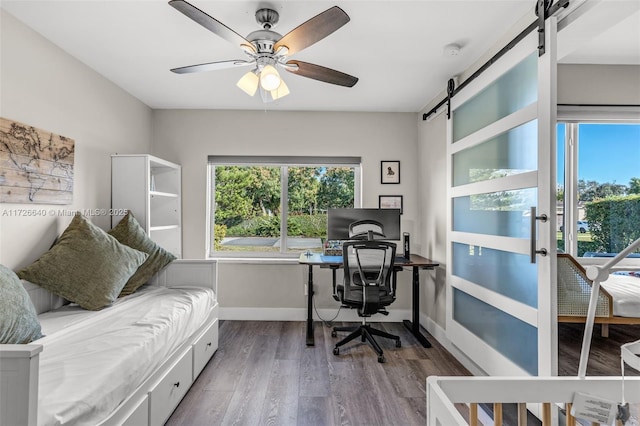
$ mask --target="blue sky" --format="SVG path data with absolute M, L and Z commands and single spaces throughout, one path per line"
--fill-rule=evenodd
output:
M 607 182 L 628 185 L 631 177 L 640 177 L 640 124 L 597 124 L 581 124 L 579 128 L 579 179 L 603 183 Z M 558 156 L 558 182 L 562 183 L 562 176 L 564 157 L 563 149 L 559 149 Z M 558 139 L 562 145 L 564 139 L 564 124 L 559 124 L 558 129 Z

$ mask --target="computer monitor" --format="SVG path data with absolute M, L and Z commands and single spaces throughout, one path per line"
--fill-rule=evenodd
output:
M 372 235 L 374 239 L 397 241 L 401 239 L 400 214 L 400 209 L 355 208 L 339 208 L 328 210 L 327 226 L 327 240 L 348 240 L 353 239 L 350 233 L 350 226 L 356 222 L 367 221 L 374 221 L 381 225 L 383 237 L 376 232 Z

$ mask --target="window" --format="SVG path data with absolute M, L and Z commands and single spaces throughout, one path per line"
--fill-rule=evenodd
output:
M 222 256 L 251 256 L 296 255 L 304 251 L 321 252 L 326 235 L 327 223 L 327 209 L 332 208 L 360 206 L 360 157 L 264 157 L 242 156 L 209 156 L 209 181 L 208 190 L 210 198 L 209 228 L 209 255 Z
M 558 141 L 557 150 L 558 249 L 580 257 L 611 257 L 640 237 L 640 141 L 640 124 L 637 120 L 615 121 L 591 118 L 559 122 L 557 129 Z M 640 252 L 632 255 L 640 258 Z

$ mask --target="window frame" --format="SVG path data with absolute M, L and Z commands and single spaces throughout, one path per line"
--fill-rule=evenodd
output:
M 580 124 L 616 124 L 631 123 L 640 124 L 640 106 L 590 105 L 558 105 L 557 124 L 565 123 L 564 158 L 564 192 L 563 203 L 565 252 L 579 259 L 580 263 L 587 265 L 602 265 L 612 258 L 584 257 L 577 257 L 578 231 L 577 227 L 578 215 L 578 168 L 579 136 L 578 128 Z M 640 267 L 640 258 L 626 258 L 619 263 L 619 267 L 631 267 L 636 268 Z
M 354 208 L 362 207 L 362 157 L 303 156 L 243 156 L 221 155 L 212 155 L 208 157 L 207 172 L 206 226 L 206 258 L 237 258 L 244 259 L 249 258 L 274 259 L 299 258 L 299 253 L 287 252 L 287 222 L 289 214 L 288 209 L 288 167 L 349 167 L 354 169 Z M 237 252 L 214 251 L 213 246 L 214 236 L 212 226 L 215 220 L 215 166 L 280 167 L 280 186 L 280 205 L 281 209 L 280 230 L 280 237 L 285 243 L 280 245 L 280 252 L 259 252 L 255 251 Z

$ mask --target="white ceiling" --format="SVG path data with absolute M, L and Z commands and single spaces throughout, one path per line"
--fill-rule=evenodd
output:
M 445 88 L 447 80 L 468 68 L 518 22 L 534 22 L 533 0 L 488 0 L 339 1 L 244 0 L 226 1 L 188 0 L 193 4 L 243 36 L 259 28 L 254 19 L 255 10 L 268 6 L 280 12 L 280 21 L 275 30 L 283 35 L 310 18 L 334 5 L 340 6 L 352 19 L 349 23 L 322 41 L 290 57 L 335 69 L 359 77 L 359 82 L 352 88 L 335 86 L 283 72 L 284 78 L 291 91 L 290 95 L 273 103 L 263 104 L 258 95 L 250 98 L 234 85 L 247 69 L 239 68 L 195 74 L 176 75 L 168 69 L 197 63 L 246 58 L 241 50 L 185 17 L 162 0 L 58 1 L 2 0 L 1 7 L 33 29 L 152 108 L 258 109 L 281 110 L 418 112 Z M 624 13 L 624 18 L 614 18 L 621 23 L 610 30 L 598 29 L 596 37 L 590 37 L 588 46 L 575 46 L 563 61 L 581 63 L 640 63 L 640 12 Z M 452 57 L 443 55 L 443 46 L 454 42 L 462 46 L 459 55 Z M 604 1 L 609 4 L 620 3 L 639 5 L 639 0 Z M 612 49 L 611 40 L 620 40 Z M 574 39 L 584 41 L 583 35 Z

